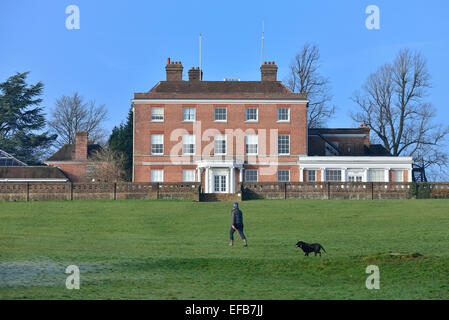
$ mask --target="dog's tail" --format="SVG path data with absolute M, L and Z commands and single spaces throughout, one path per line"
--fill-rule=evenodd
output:
M 327 253 L 323 246 L 320 244 L 321 249 L 326 253 Z

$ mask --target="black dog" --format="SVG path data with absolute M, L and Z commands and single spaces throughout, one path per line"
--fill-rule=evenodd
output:
M 321 244 L 317 243 L 309 244 L 302 241 L 298 241 L 296 244 L 296 246 L 300 248 L 305 252 L 305 256 L 309 256 L 310 251 L 315 253 L 315 257 L 316 256 L 318 252 L 321 257 L 321 254 L 320 250 L 323 249 L 324 252 L 326 252 L 324 248 Z

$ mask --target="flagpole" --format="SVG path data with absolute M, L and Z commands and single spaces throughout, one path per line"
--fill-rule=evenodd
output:
M 199 78 L 200 76 L 200 82 L 202 79 L 202 67 L 201 62 L 202 64 L 201 57 L 201 48 L 202 36 L 203 35 L 199 34 L 199 65 L 200 73 Z
M 264 37 L 264 20 L 262 20 L 262 39 L 261 54 L 261 63 L 260 63 L 262 66 L 263 62 L 263 53 Z

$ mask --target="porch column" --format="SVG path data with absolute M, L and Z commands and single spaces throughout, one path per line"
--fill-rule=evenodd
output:
M 321 181 L 324 182 L 326 181 L 325 170 L 325 168 L 321 168 Z
M 205 189 L 206 193 L 210 193 L 210 168 L 208 167 L 206 167 L 205 180 Z
M 346 182 L 347 180 L 346 173 L 347 175 L 347 168 L 342 168 L 341 170 L 341 174 L 342 182 Z
M 390 169 L 388 168 L 389 169 L 385 169 L 385 175 L 384 179 L 386 179 L 383 181 L 387 182 L 390 182 L 390 175 L 389 173 Z
M 300 170 L 300 175 L 299 180 L 300 182 L 304 182 L 304 168 L 301 167 Z
M 243 170 L 244 170 L 242 166 L 240 169 L 239 167 L 239 182 L 242 183 L 243 181 Z
M 368 168 L 364 168 L 363 176 L 363 180 L 361 181 L 365 182 L 368 182 L 368 170 L 369 170 Z
M 229 192 L 231 193 L 235 193 L 235 167 L 231 167 L 233 168 L 230 168 L 230 177 Z
M 197 168 L 197 182 L 201 183 L 201 168 Z

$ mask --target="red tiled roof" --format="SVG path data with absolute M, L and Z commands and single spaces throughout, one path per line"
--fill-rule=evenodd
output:
M 49 162 L 54 161 L 71 161 L 75 160 L 75 145 L 73 144 L 65 144 L 64 146 L 51 156 L 47 159 L 45 160 Z M 87 155 L 88 159 L 92 156 L 94 152 L 101 150 L 101 146 L 97 144 L 89 144 L 87 147 Z
M 305 100 L 307 95 L 293 93 L 279 81 L 161 81 L 147 93 L 135 93 L 133 98 L 138 99 L 167 98 L 172 99 L 185 98 L 189 99 L 214 98 L 239 98 L 248 99 L 253 98 L 266 99 L 270 98 L 285 99 L 292 99 Z

